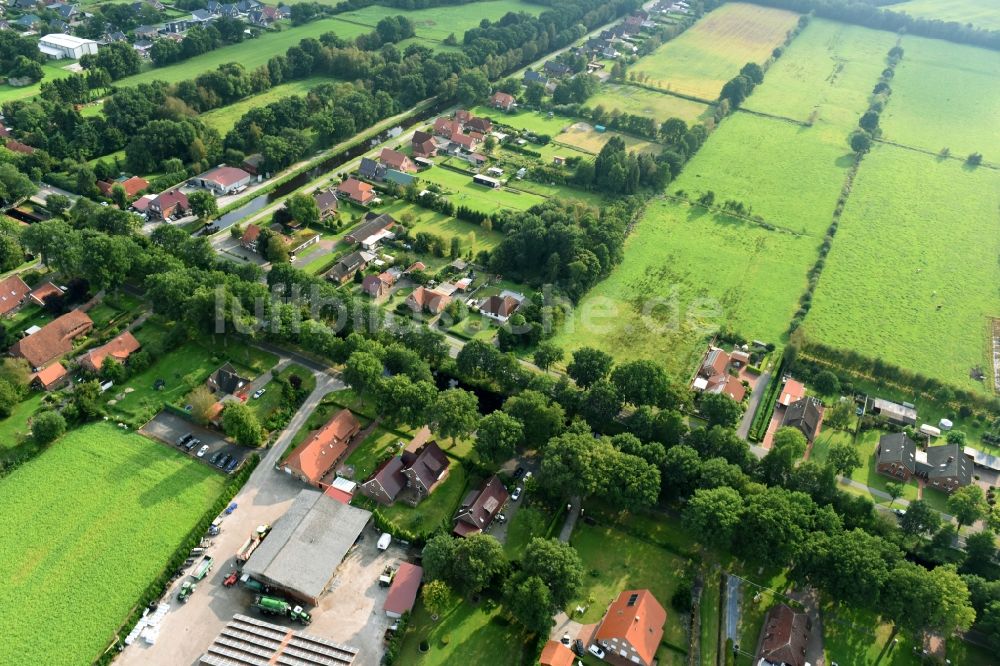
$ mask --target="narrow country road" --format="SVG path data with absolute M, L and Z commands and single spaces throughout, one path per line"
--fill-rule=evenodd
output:
M 575 525 L 581 514 L 580 498 L 573 497 L 571 507 L 568 513 L 563 526 L 561 529 L 559 538 L 561 542 L 568 543 L 572 535 Z
M 744 414 L 738 429 L 738 436 L 742 439 L 746 440 L 755 415 L 762 399 L 770 382 L 771 376 L 771 371 L 769 370 L 763 373 L 758 380 L 757 384 L 751 394 L 747 408 Z

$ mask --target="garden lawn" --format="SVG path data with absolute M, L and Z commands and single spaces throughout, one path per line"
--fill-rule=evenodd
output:
M 885 140 L 938 152 L 944 148 L 963 157 L 973 152 L 983 153 L 985 161 L 1000 163 L 1000 115 L 996 111 L 1000 106 L 1000 52 L 944 41 L 908 36 L 903 39 L 904 56 L 896 70 L 892 86 L 893 94 L 880 120 Z
M 770 56 L 773 49 L 783 43 L 787 33 L 797 25 L 798 14 L 783 10 L 742 3 L 728 3 L 706 15 L 688 30 L 629 67 L 629 72 L 649 85 L 707 100 L 716 100 L 725 82 L 737 75 L 742 66 L 748 62 L 764 63 Z
M 502 617 L 500 605 L 485 600 L 475 604 L 459 600 L 435 622 L 423 606 L 422 601 L 418 601 L 401 647 L 397 663 L 415 666 L 466 666 L 474 664 L 489 664 L 493 666 L 516 666 L 529 663 L 520 653 L 519 648 L 529 642 L 517 625 Z M 420 643 L 426 639 L 428 645 L 428 652 L 420 652 Z
M 33 97 L 39 94 L 42 83 L 70 76 L 74 72 L 65 68 L 75 63 L 75 61 L 57 60 L 59 61 L 48 61 L 42 64 L 44 78 L 39 82 L 31 85 L 18 87 L 11 86 L 5 83 L 0 84 L 0 104 Z
M 581 557 L 586 571 L 581 595 L 566 605 L 568 614 L 578 606 L 587 607 L 583 616 L 574 614 L 572 618 L 584 624 L 598 622 L 608 606 L 622 590 L 648 588 L 664 607 L 668 607 L 672 596 L 682 578 L 688 561 L 668 551 L 619 531 L 612 527 L 590 526 L 578 522 L 570 541 Z M 682 647 L 687 646 L 683 619 L 670 609 L 664 629 L 664 641 Z
M 579 122 L 574 124 L 553 139 L 553 143 L 560 145 L 565 145 L 593 155 L 597 154 L 611 137 L 618 136 L 623 139 L 627 151 L 659 154 L 663 149 L 662 145 L 650 140 L 643 139 L 623 134 L 613 131 L 598 132 L 589 123 Z
M 551 114 L 547 112 L 519 109 L 511 113 L 506 113 L 494 108 L 483 106 L 472 107 L 470 111 L 475 116 L 489 118 L 496 125 L 505 125 L 520 130 L 530 132 L 537 135 L 555 136 L 573 124 L 575 121 L 564 116 Z M 533 150 L 537 150 L 537 146 L 530 143 L 527 147 Z
M 29 420 L 41 409 L 44 393 L 38 392 L 31 395 L 25 400 L 14 406 L 10 415 L 4 419 L 0 420 L 0 456 L 18 446 L 30 431 Z
M 441 528 L 445 528 L 447 532 L 451 532 L 451 520 L 467 490 L 468 480 L 464 467 L 452 458 L 447 479 L 438 486 L 431 495 L 414 507 L 402 502 L 396 502 L 393 506 L 382 509 L 382 515 L 397 527 L 415 534 L 427 536 Z
M 132 86 L 157 80 L 172 83 L 195 78 L 200 74 L 227 63 L 239 63 L 249 71 L 267 63 L 270 58 L 279 54 L 284 55 L 288 48 L 296 45 L 304 38 L 317 38 L 324 33 L 333 31 L 338 37 L 348 40 L 372 30 L 367 27 L 348 23 L 331 18 L 314 21 L 301 26 L 289 27 L 279 32 L 267 32 L 256 38 L 247 40 L 241 43 L 222 47 L 184 61 L 163 67 L 150 67 L 135 75 L 116 81 L 116 87 Z
M 445 247 L 450 248 L 451 238 L 458 237 L 462 245 L 463 253 L 471 249 L 474 255 L 483 250 L 492 251 L 504 237 L 499 231 L 487 231 L 481 226 L 420 207 L 400 199 L 399 201 L 386 207 L 379 208 L 379 212 L 387 212 L 399 221 L 406 212 L 414 216 L 412 224 L 407 223 L 413 234 L 424 232 L 432 233 L 445 239 Z
M 658 124 L 672 117 L 680 118 L 691 124 L 711 119 L 714 107 L 671 95 L 631 85 L 606 83 L 600 87 L 599 92 L 587 99 L 586 105 L 592 109 L 602 105 L 608 112 L 617 111 L 656 118 Z
M 918 18 L 937 19 L 946 22 L 953 21 L 964 25 L 970 23 L 979 28 L 990 30 L 1000 30 L 1000 6 L 983 0 L 909 0 L 896 4 L 891 5 L 886 8 L 896 12 L 906 13 Z
M 833 140 L 816 128 L 805 128 L 781 121 L 742 114 L 738 114 L 725 120 L 669 187 L 670 194 L 685 192 L 688 198 L 695 199 L 707 191 L 715 192 L 715 205 L 720 206 L 728 199 L 740 201 L 751 208 L 751 214 L 762 216 L 766 222 L 777 227 L 822 239 L 829 225 L 849 167 L 855 160 L 842 136 Z
M 844 666 L 869 666 L 874 663 L 883 666 L 916 666 L 921 663 L 919 657 L 912 652 L 917 644 L 907 632 L 897 633 L 898 643 L 890 651 L 886 651 L 892 631 L 891 624 L 881 622 L 880 618 L 868 610 L 843 607 L 836 608 L 831 605 L 822 609 L 824 649 L 827 663 L 835 662 Z
M 507 530 L 504 550 L 509 560 L 520 560 L 530 540 L 537 537 L 546 537 L 552 517 L 541 505 L 521 506 L 511 520 Z
M 272 380 L 265 385 L 265 393 L 259 398 L 253 398 L 251 394 L 247 404 L 262 424 L 266 423 L 269 416 L 277 410 L 283 407 L 283 392 L 281 386 Z M 302 381 L 302 390 L 308 393 L 315 389 L 316 379 L 311 371 L 296 364 L 289 364 L 277 374 L 278 377 L 289 378 L 293 375 L 297 375 Z
M 240 118 L 252 109 L 264 106 L 294 95 L 304 96 L 313 88 L 323 83 L 334 83 L 330 78 L 316 76 L 281 84 L 261 93 L 230 105 L 209 111 L 200 115 L 199 119 L 218 131 L 223 137 L 229 132 Z
M 9 331 L 16 334 L 24 331 L 33 326 L 37 326 L 41 327 L 48 323 L 54 319 L 53 315 L 51 314 L 42 307 L 30 302 L 26 302 L 18 311 L 5 321 L 5 325 Z
M 880 436 L 885 433 L 875 430 L 867 430 L 862 433 L 856 443 L 863 462 L 862 466 L 852 472 L 851 478 L 873 489 L 886 493 L 886 484 L 894 479 L 878 473 L 876 467 L 876 451 Z M 917 499 L 918 486 L 915 479 L 908 483 L 901 483 L 903 487 L 902 499 L 911 500 Z M 884 497 L 864 493 L 876 504 L 888 504 L 890 500 Z
M 970 369 L 981 366 L 989 379 L 992 369 L 988 351 L 988 318 L 1000 316 L 1000 297 L 995 286 L 1000 282 L 1000 230 L 996 213 L 1000 204 L 1000 174 L 987 168 L 969 169 L 956 160 L 945 160 L 889 146 L 879 146 L 864 158 L 804 325 L 806 337 L 833 347 L 853 350 L 966 389 L 985 391 L 990 387 L 969 377 Z
M 471 175 L 457 172 L 438 166 L 420 172 L 419 177 L 421 181 L 436 183 L 444 189 L 444 193 L 452 203 L 458 206 L 462 205 L 485 212 L 492 212 L 499 208 L 506 208 L 516 210 L 525 210 L 544 201 L 543 197 L 537 195 L 516 192 L 506 188 L 493 189 L 489 187 L 473 183 Z
M 677 376 L 687 376 L 703 353 L 705 341 L 722 325 L 750 339 L 780 342 L 806 285 L 806 273 L 815 259 L 819 239 L 773 231 L 689 205 L 660 200 L 652 202 L 626 241 L 625 260 L 585 296 L 554 340 L 569 352 L 584 346 L 598 347 L 621 361 L 648 359 L 656 361 Z
M 720 571 L 709 571 L 704 576 L 704 586 L 701 597 L 700 616 L 701 623 L 700 632 L 700 646 L 703 663 L 717 664 L 720 647 L 719 642 L 721 617 L 720 610 Z
M 353 480 L 360 484 L 369 478 L 380 462 L 400 452 L 401 448 L 400 443 L 404 446 L 409 441 L 410 437 L 402 437 L 398 434 L 382 428 L 376 428 L 355 450 L 345 461 L 345 465 L 352 466 L 354 470 Z
M 6 663 L 43 663 L 57 666 L 92 662 L 110 643 L 116 630 L 152 580 L 162 572 L 171 555 L 223 490 L 224 479 L 207 466 L 192 463 L 182 455 L 136 434 L 126 433 L 108 424 L 95 424 L 73 431 L 0 483 L 0 501 L 6 509 L 0 517 L 0 548 L 5 564 L 4 586 L 0 590 L 0 624 L 5 628 L 0 660 Z M 55 482 L 71 475 L 72 483 Z
M 861 115 L 867 109 L 869 95 L 886 65 L 886 53 L 896 44 L 897 34 L 821 19 L 813 19 L 766 73 L 765 80 L 744 103 L 744 108 L 813 123 L 828 128 L 834 141 L 846 141 L 847 133 L 856 126 Z

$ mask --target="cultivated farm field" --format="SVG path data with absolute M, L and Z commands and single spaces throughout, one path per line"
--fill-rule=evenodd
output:
M 114 632 L 152 580 L 160 574 L 174 550 L 221 493 L 225 482 L 221 475 L 139 435 L 121 431 L 108 424 L 94 424 L 69 433 L 43 453 L 0 483 L 0 501 L 5 508 L 0 521 L 0 548 L 5 566 L 4 584 L 0 592 L 0 623 L 5 629 L 0 652 L 0 662 L 59 666 L 91 662 L 110 642 Z
M 908 0 L 897 4 L 887 6 L 890 10 L 909 14 L 917 18 L 938 19 L 944 21 L 953 21 L 963 24 L 970 23 L 979 28 L 994 30 L 1000 30 L 1000 6 L 987 0 Z
M 708 105 L 632 85 L 604 83 L 598 93 L 587 99 L 587 105 L 591 108 L 602 106 L 607 110 L 653 117 L 660 123 L 672 117 L 680 118 L 691 124 L 704 121 L 712 118 L 713 107 Z
M 629 71 L 644 79 L 646 83 L 664 89 L 709 100 L 716 99 L 724 83 L 737 74 L 746 62 L 764 63 L 770 55 L 773 49 L 782 44 L 788 31 L 795 27 L 799 15 L 788 11 L 741 3 L 727 3 L 706 15 L 691 28 L 675 39 L 664 44 L 651 54 L 640 59 Z
M 886 54 L 898 39 L 894 33 L 814 18 L 769 69 L 763 85 L 759 86 L 744 104 L 745 108 L 830 127 L 832 136 L 840 140 L 857 125 L 858 119 L 867 107 L 869 94 L 886 65 Z
M 620 136 L 624 141 L 627 151 L 632 152 L 658 154 L 662 151 L 662 146 L 654 141 L 639 138 L 609 130 L 604 132 L 597 132 L 592 125 L 584 122 L 579 122 L 572 125 L 552 140 L 556 143 L 565 145 L 593 155 L 599 153 L 603 146 L 612 136 Z
M 1000 163 L 1000 76 L 1000 52 L 937 40 L 908 36 L 903 39 L 904 56 L 897 68 L 892 86 L 893 96 L 882 116 L 883 139 L 936 152 L 948 147 L 953 154 L 964 156 L 973 152 L 981 152 L 987 162 Z
M 828 226 L 848 168 L 855 161 L 843 137 L 833 137 L 817 129 L 747 114 L 737 114 L 724 121 L 669 188 L 670 193 L 686 192 L 688 198 L 695 199 L 707 191 L 714 191 L 716 206 L 728 199 L 734 199 L 752 207 L 752 214 L 760 215 L 771 225 L 821 238 Z
M 984 385 L 969 378 L 970 369 L 979 365 L 990 376 L 987 354 L 987 317 L 1000 316 L 1000 266 L 996 260 L 1000 253 L 1000 173 L 986 168 L 969 169 L 957 160 L 944 160 L 890 146 L 878 146 L 862 163 L 803 329 L 807 337 L 838 348 L 850 349 L 971 390 Z
M 703 341 L 722 325 L 750 338 L 778 342 L 790 322 L 806 283 L 806 274 L 815 257 L 819 239 L 766 229 L 697 207 L 662 200 L 652 202 L 627 240 L 624 260 L 609 277 L 590 290 L 554 342 L 570 351 L 585 346 L 599 347 L 619 360 L 653 359 L 678 376 L 686 376 L 703 350 Z

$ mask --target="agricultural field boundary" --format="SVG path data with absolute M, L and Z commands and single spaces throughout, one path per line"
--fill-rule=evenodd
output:
M 798 237 L 802 237 L 810 235 L 789 228 L 774 224 L 762 219 L 757 219 L 748 215 L 725 209 L 724 207 L 713 205 L 709 205 L 692 200 L 685 196 L 673 195 L 664 192 L 661 198 L 682 204 L 686 204 L 692 207 L 700 207 L 714 214 L 724 215 L 764 229 L 770 231 L 781 233 L 786 233 Z
M 940 152 L 936 152 L 932 150 L 904 144 L 878 138 L 875 138 L 873 142 L 927 155 L 942 160 L 948 159 L 965 163 L 966 159 L 958 155 L 951 154 L 945 155 Z M 984 160 L 974 168 L 985 168 L 996 171 L 1000 171 L 1000 163 L 995 163 Z

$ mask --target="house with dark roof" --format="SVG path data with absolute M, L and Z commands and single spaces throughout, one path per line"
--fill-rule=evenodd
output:
M 245 157 L 240 166 L 243 171 L 255 176 L 263 173 L 264 156 L 260 153 L 255 153 Z
M 492 131 L 493 127 L 492 121 L 487 118 L 479 117 L 471 117 L 464 125 L 466 131 L 468 131 L 472 136 L 478 140 L 482 140 L 482 135 L 486 135 Z M 477 134 L 481 136 L 476 137 Z
M 807 666 L 806 649 L 812 627 L 811 620 L 806 613 L 793 611 L 788 605 L 781 603 L 771 608 L 762 627 L 757 656 L 754 663 L 760 666 Z
M 909 481 L 916 471 L 916 443 L 904 433 L 890 433 L 882 436 L 877 447 L 876 454 L 877 459 L 876 468 L 879 473 L 898 479 L 904 482 Z
M 802 432 L 808 442 L 812 442 L 819 431 L 824 409 L 821 401 L 812 397 L 804 397 L 791 404 L 786 408 L 782 422 L 782 427 L 793 427 Z
M 339 260 L 327 273 L 326 276 L 329 280 L 338 284 L 344 284 L 350 280 L 357 271 L 364 270 L 371 261 L 374 260 L 374 256 L 362 251 L 357 251 L 347 255 Z
M 351 441 L 361 430 L 361 424 L 349 409 L 342 409 L 320 428 L 310 433 L 304 441 L 283 462 L 280 469 L 314 486 L 321 487 L 323 478 L 341 462 L 347 453 Z
M 391 169 L 404 172 L 415 172 L 417 168 L 410 158 L 401 152 L 388 148 L 384 148 L 381 152 L 379 160 L 382 164 Z
M 206 9 L 199 9 L 193 11 L 191 15 L 191 21 L 197 24 L 204 23 L 208 22 L 212 20 L 214 16 L 211 12 Z
M 406 486 L 406 477 L 402 474 L 403 464 L 401 456 L 393 456 L 381 462 L 370 477 L 363 483 L 359 487 L 362 493 L 380 503 L 387 506 L 393 504 L 400 493 Z
M 548 79 L 541 72 L 529 70 L 524 71 L 523 80 L 524 84 L 533 83 L 537 83 L 544 86 L 548 83 Z
M 357 173 L 363 178 L 376 181 L 383 181 L 387 167 L 386 165 L 366 157 L 362 157 Z
M 390 505 L 399 499 L 414 507 L 431 494 L 448 476 L 450 461 L 431 436 L 430 429 L 425 425 L 405 448 L 402 454 L 383 461 L 371 476 L 360 487 L 362 493 L 384 505 Z
M 12 356 L 26 359 L 32 368 L 42 368 L 52 361 L 72 350 L 74 340 L 90 332 L 93 327 L 93 320 L 82 310 L 74 310 L 57 318 L 34 333 L 19 340 L 9 349 Z
M 437 151 L 437 145 L 430 133 L 419 131 L 415 131 L 411 140 L 411 149 L 414 156 L 427 158 L 436 155 Z
M 231 363 L 227 362 L 211 374 L 206 382 L 207 387 L 214 392 L 220 392 L 225 394 L 234 395 L 249 384 L 250 380 L 242 377 Z
M 974 479 L 974 462 L 958 444 L 950 444 L 922 449 L 904 433 L 889 433 L 881 436 L 876 452 L 876 469 L 880 473 L 905 482 L 915 476 L 923 480 L 927 485 L 949 493 L 961 487 L 971 484 Z
M 369 275 L 364 278 L 362 282 L 362 291 L 371 297 L 378 300 L 386 297 L 395 281 L 391 274 L 386 272 L 376 275 Z
M 347 233 L 343 238 L 344 242 L 351 244 L 358 244 L 381 232 L 392 228 L 395 224 L 395 220 L 388 213 L 381 213 L 367 212 L 362 223 Z
M 504 92 L 499 91 L 494 93 L 489 100 L 490 106 L 505 111 L 509 111 L 516 106 L 516 100 L 514 96 Z
M 554 60 L 549 60 L 543 66 L 546 73 L 551 76 L 560 77 L 570 73 L 572 70 L 568 65 Z
M 125 331 L 105 344 L 90 350 L 80 357 L 79 362 L 81 367 L 93 373 L 99 372 L 108 357 L 119 363 L 125 363 L 130 355 L 140 349 L 141 345 L 131 332 Z
M 166 220 L 176 217 L 180 217 L 188 213 L 191 209 L 187 196 L 179 190 L 173 190 L 161 193 L 151 200 L 147 208 L 150 217 Z
M 321 221 L 334 217 L 337 213 L 339 201 L 336 192 L 332 189 L 328 188 L 314 192 L 313 197 L 319 210 Z
M 624 590 L 608 608 L 592 638 L 592 642 L 600 646 L 605 653 L 604 661 L 617 666 L 652 666 L 658 648 L 663 636 L 663 628 L 667 618 L 666 611 L 648 589 Z
M 30 289 L 20 276 L 15 274 L 8 277 L 0 282 L 0 316 L 6 316 L 16 311 L 22 304 L 29 294 Z
M 358 205 L 366 206 L 372 202 L 375 197 L 374 189 L 372 185 L 351 177 L 345 180 L 337 186 L 336 191 L 338 195 L 342 195 Z
M 141 25 L 134 29 L 134 34 L 137 39 L 147 39 L 151 40 L 156 38 L 159 33 L 159 29 L 153 26 L 145 25 Z
M 498 477 L 494 475 L 484 483 L 480 489 L 470 491 L 463 500 L 461 505 L 453 519 L 453 533 L 461 537 L 481 533 L 489 527 L 495 518 L 501 511 L 509 498 L 509 493 Z

